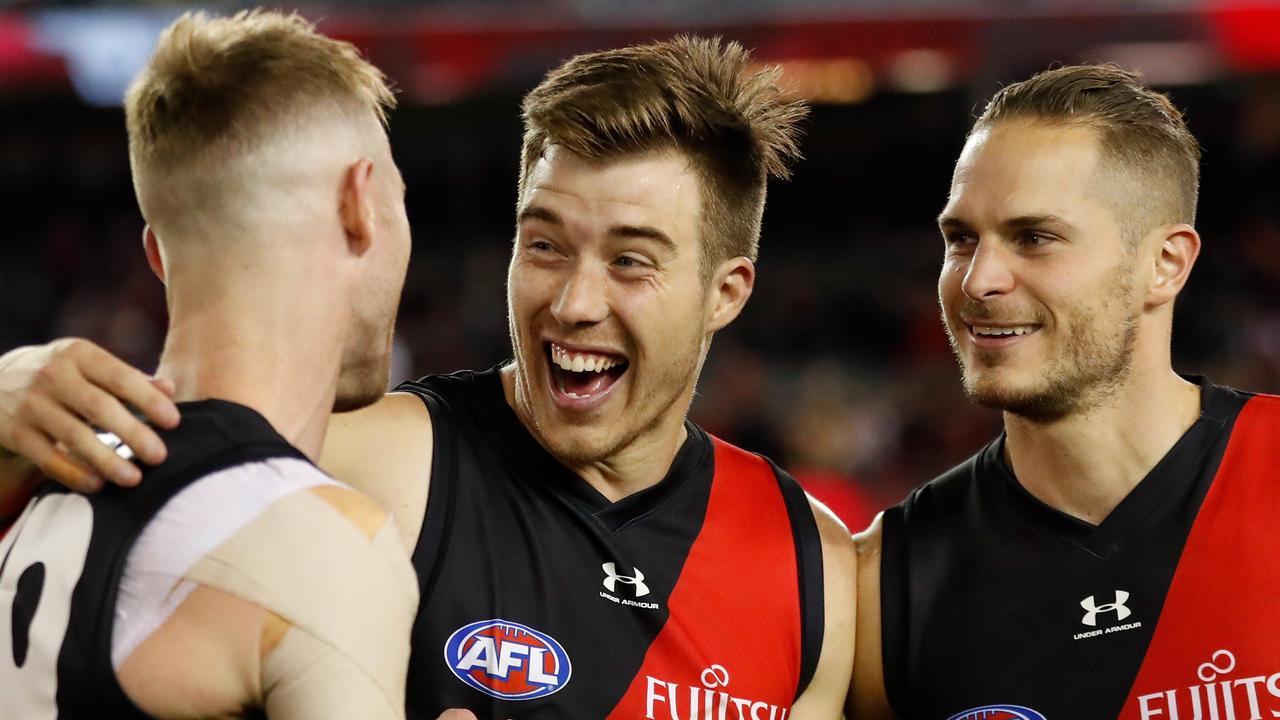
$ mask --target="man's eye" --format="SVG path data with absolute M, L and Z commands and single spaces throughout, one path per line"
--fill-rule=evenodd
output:
M 625 269 L 640 268 L 647 267 L 649 264 L 636 257 L 628 255 L 622 255 L 615 259 L 614 264 L 618 267 Z

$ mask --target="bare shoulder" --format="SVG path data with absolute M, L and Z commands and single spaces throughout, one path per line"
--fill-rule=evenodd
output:
M 882 543 L 883 513 L 879 513 L 867 528 L 857 533 L 853 537 L 860 565 L 864 563 L 874 561 L 878 564 Z
M 824 609 L 823 642 L 816 671 L 811 682 L 793 706 L 791 717 L 798 719 L 839 717 L 849 685 L 853 661 L 857 574 L 856 552 L 849 530 L 828 508 L 812 498 L 808 498 L 816 522 L 822 547 L 823 565 Z
M 823 548 L 824 568 L 828 568 L 835 572 L 839 579 L 846 579 L 852 583 L 856 583 L 857 552 L 854 539 L 846 525 L 829 509 L 817 500 L 809 497 L 810 506 L 815 518 Z
M 376 402 L 364 408 L 346 413 L 336 413 L 331 416 L 320 466 L 325 467 L 325 460 L 336 453 L 359 454 L 361 450 L 368 450 L 368 446 L 361 444 L 371 440 L 380 440 L 384 442 L 411 441 L 430 446 L 432 429 L 430 414 L 422 400 L 416 396 L 408 393 L 389 393 Z
M 351 486 L 393 515 L 406 547 L 414 547 L 425 516 L 434 450 L 433 429 L 430 414 L 420 397 L 405 393 L 391 393 L 367 408 L 332 416 L 319 464 L 328 473 Z
M 846 716 L 855 720 L 891 720 L 894 716 L 890 707 L 884 685 L 881 637 L 880 569 L 883 529 L 883 513 L 880 513 L 868 527 L 854 536 L 857 557 L 858 593 L 856 625 L 856 645 L 853 675 L 846 707 Z

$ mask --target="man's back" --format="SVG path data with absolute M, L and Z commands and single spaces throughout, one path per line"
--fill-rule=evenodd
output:
M 343 716 L 342 708 L 364 711 L 382 704 L 379 716 L 399 717 L 408 647 L 405 641 L 416 601 L 412 572 L 399 548 L 394 526 L 368 502 L 326 477 L 251 409 L 221 400 L 184 404 L 182 426 L 163 435 L 172 450 L 165 464 L 147 470 L 144 484 L 137 490 L 82 497 L 48 486 L 33 500 L 12 533 L 0 545 L 0 604 L 9 609 L 0 640 L 11 650 L 0 663 L 6 717 L 158 717 L 238 713 L 251 704 L 263 704 L 274 717 Z M 329 673 L 334 692 L 297 697 L 299 689 L 316 686 L 294 662 L 303 651 Z M 322 609 L 352 598 L 351 586 L 367 590 L 357 612 L 339 619 Z M 308 528 L 307 534 L 290 533 L 290 527 Z M 330 707 L 315 708 L 329 694 Z M 373 636 L 352 642 L 352 634 Z

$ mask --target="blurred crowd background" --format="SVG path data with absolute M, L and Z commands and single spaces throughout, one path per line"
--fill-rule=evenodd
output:
M 938 317 L 934 286 L 943 248 L 933 219 L 946 201 L 950 171 L 971 120 L 996 88 L 1056 63 L 1114 60 L 1170 92 L 1205 148 L 1200 213 L 1204 252 L 1177 309 L 1174 345 L 1176 369 L 1254 390 L 1280 392 L 1280 8 L 1268 3 L 1164 1 L 1147 3 L 773 0 L 594 0 L 405 2 L 299 6 L 327 32 L 356 42 L 402 89 L 390 136 L 406 181 L 415 246 L 398 326 L 396 377 L 492 366 L 508 358 L 504 280 L 513 222 L 522 95 L 553 65 L 578 52 L 691 32 L 724 35 L 755 49 L 759 61 L 782 63 L 787 85 L 814 104 L 794 179 L 770 186 L 756 291 L 743 317 L 716 338 L 694 408 L 694 418 L 714 433 L 777 459 L 855 525 L 980 447 L 999 430 L 999 416 L 967 404 Z M 155 34 L 185 7 L 162 3 L 0 2 L 0 193 L 5 211 L 0 253 L 0 351 L 69 334 L 90 338 L 142 367 L 154 367 L 166 325 L 163 289 L 144 263 L 118 99 L 125 83 L 149 53 Z M 250 4 L 218 3 L 203 7 L 226 13 Z

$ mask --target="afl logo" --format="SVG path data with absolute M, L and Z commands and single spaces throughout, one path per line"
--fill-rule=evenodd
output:
M 529 700 L 551 695 L 566 686 L 571 676 L 571 665 L 568 655 L 559 643 L 551 636 L 524 625 L 499 619 L 471 623 L 458 629 L 447 640 L 444 651 L 445 661 L 454 675 L 469 686 L 491 696 L 508 700 Z
M 1013 705 L 989 705 L 968 710 L 951 716 L 948 720 L 1046 720 L 1045 716 L 1035 711 L 1025 707 Z

